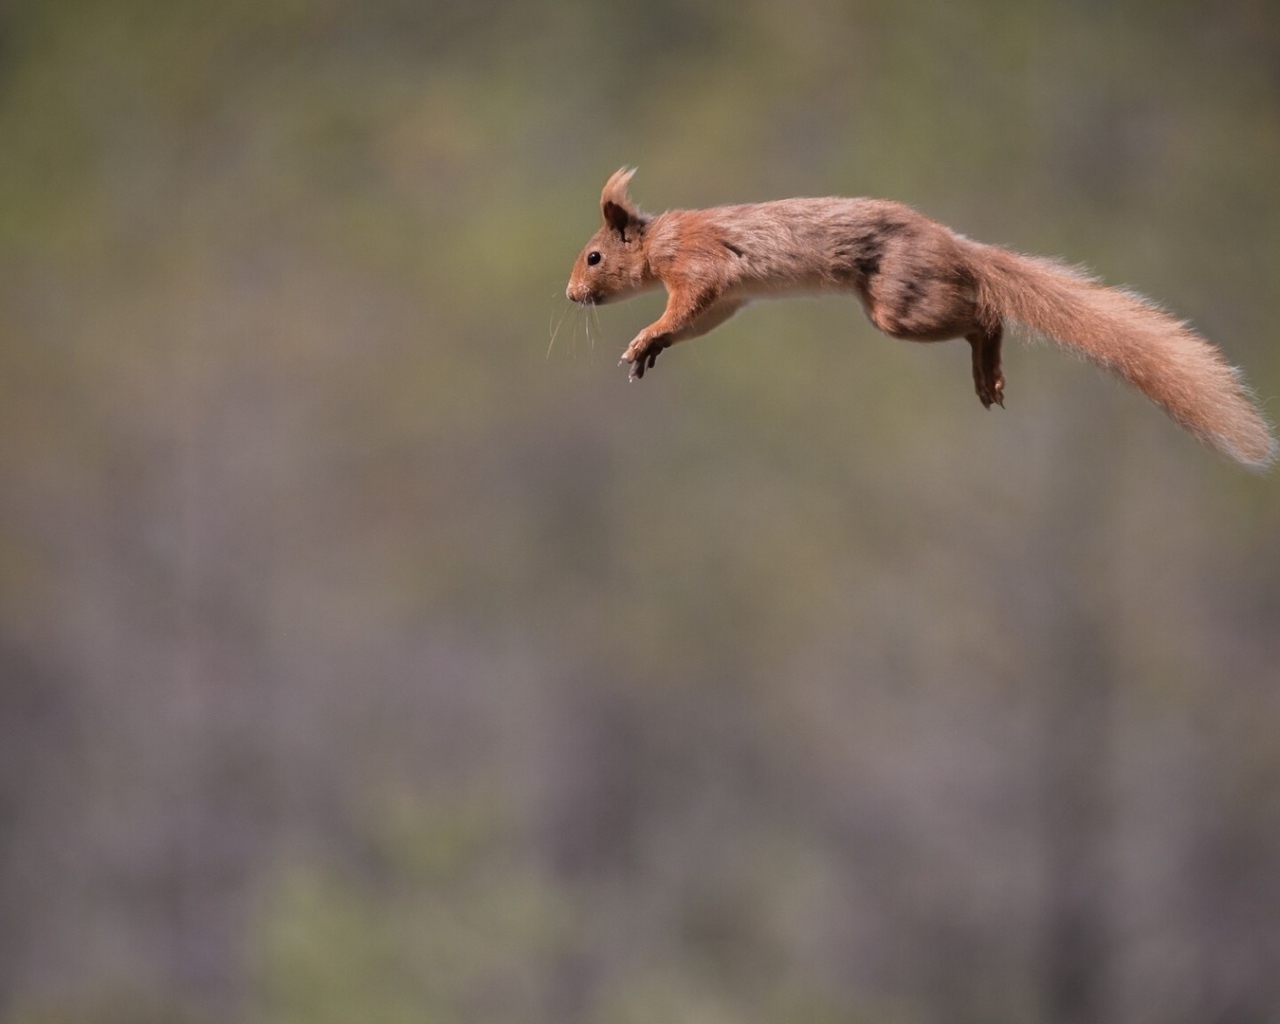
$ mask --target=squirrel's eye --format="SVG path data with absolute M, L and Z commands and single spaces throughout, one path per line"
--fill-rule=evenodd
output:
M 596 266 L 601 260 L 601 253 L 598 251 L 592 251 L 587 254 L 586 261 L 589 266 Z

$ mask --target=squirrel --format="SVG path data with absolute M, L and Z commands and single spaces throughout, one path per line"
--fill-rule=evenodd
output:
M 646 214 L 630 200 L 627 189 L 636 170 L 623 168 L 609 177 L 601 196 L 602 225 L 576 258 L 566 292 L 568 299 L 583 306 L 613 302 L 665 285 L 668 297 L 664 314 L 635 337 L 621 358 L 633 380 L 643 377 L 667 346 L 704 335 L 722 325 L 752 299 L 840 291 L 856 294 L 872 324 L 891 338 L 925 343 L 964 337 L 971 347 L 974 387 L 983 406 L 1004 405 L 1005 381 L 1000 365 L 1003 330 L 1014 323 L 1050 339 L 1131 383 L 1207 446 L 1254 469 L 1264 469 L 1275 460 L 1278 446 L 1238 372 L 1210 342 L 1148 300 L 1056 261 L 976 242 L 899 202 L 872 198 L 803 198 Z

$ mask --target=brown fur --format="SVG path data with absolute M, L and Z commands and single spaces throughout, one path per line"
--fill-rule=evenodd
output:
M 892 337 L 920 342 L 965 337 L 972 349 L 975 389 L 983 405 L 1002 404 L 1005 386 L 999 354 L 1005 325 L 1022 324 L 1127 380 L 1207 445 L 1251 467 L 1264 468 L 1276 458 L 1276 443 L 1237 373 L 1216 347 L 1142 297 L 1103 284 L 1057 262 L 974 242 L 902 204 L 878 199 L 815 198 L 646 214 L 629 199 L 627 188 L 634 171 L 623 169 L 610 176 L 601 196 L 603 224 L 577 257 L 567 290 L 568 298 L 583 305 L 615 301 L 663 285 L 669 296 L 664 314 L 633 339 L 623 357 L 632 378 L 641 378 L 667 346 L 709 333 L 754 298 L 837 290 L 856 293 L 874 326 Z

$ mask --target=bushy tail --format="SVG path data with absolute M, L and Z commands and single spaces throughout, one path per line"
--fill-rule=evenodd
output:
M 1130 382 L 1206 445 L 1254 469 L 1267 468 L 1277 457 L 1277 444 L 1236 368 L 1230 365 L 1218 349 L 1181 322 L 1134 293 L 1105 286 L 1094 279 L 1058 262 L 975 243 L 974 259 L 980 313 L 1018 323 L 1053 340 Z

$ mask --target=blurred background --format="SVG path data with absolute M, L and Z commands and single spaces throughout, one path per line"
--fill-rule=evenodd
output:
M 660 294 L 584 316 L 562 297 L 571 259 L 599 222 L 598 189 L 618 165 L 639 165 L 631 194 L 649 210 L 824 193 L 897 197 L 981 240 L 1080 261 L 1185 315 L 1244 368 L 1274 419 L 1280 409 L 1280 9 L 1270 0 L 1080 2 L 415 0 L 8 0 L 0 6 L 0 1022 L 443 1022 L 1276 1022 L 1280 1009 L 1280 476 L 1255 476 L 1213 457 L 1136 394 L 1045 345 L 1007 344 L 1008 409 L 984 412 L 972 392 L 967 345 L 901 345 L 876 333 L 850 298 L 759 305 L 629 387 L 617 355 L 662 304 Z

